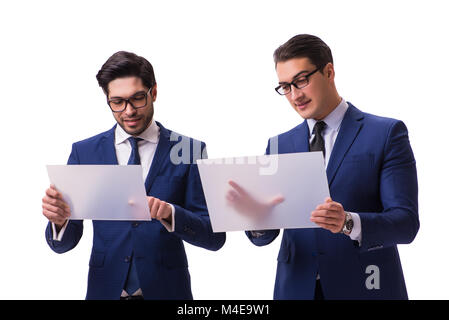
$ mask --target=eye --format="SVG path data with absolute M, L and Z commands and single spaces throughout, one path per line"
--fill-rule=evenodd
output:
M 122 105 L 124 101 L 123 99 L 119 99 L 115 100 L 110 100 L 109 102 L 111 105 L 118 106 Z
M 307 78 L 303 77 L 299 78 L 298 78 L 293 81 L 293 82 L 296 86 L 301 87 L 306 86 L 308 82 Z
M 140 101 L 144 99 L 145 99 L 145 94 L 140 94 L 133 96 L 131 99 L 135 101 Z

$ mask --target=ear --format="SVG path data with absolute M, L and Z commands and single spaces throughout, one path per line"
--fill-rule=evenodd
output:
M 155 83 L 152 88 L 150 94 L 151 92 L 151 96 L 153 100 L 153 102 L 155 102 L 157 97 L 157 84 Z
M 329 62 L 324 68 L 323 71 L 324 75 L 330 80 L 334 80 L 335 75 L 335 71 L 332 63 Z

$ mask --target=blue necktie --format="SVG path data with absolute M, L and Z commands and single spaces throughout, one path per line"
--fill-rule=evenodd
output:
M 134 252 L 132 258 L 130 262 L 130 266 L 126 283 L 125 287 L 125 291 L 130 295 L 134 293 L 140 288 L 138 276 L 136 267 L 135 263 Z M 140 138 L 130 137 L 129 139 L 132 149 L 130 157 L 128 161 L 128 166 L 133 164 L 137 165 L 141 164 L 140 160 L 140 156 L 138 150 L 138 141 L 143 140 Z
M 136 165 L 140 165 L 141 163 L 139 154 L 138 149 L 138 141 L 142 141 L 144 139 L 139 138 L 131 137 L 128 139 L 131 145 L 132 149 L 128 162 L 128 165 L 132 165 L 132 164 Z

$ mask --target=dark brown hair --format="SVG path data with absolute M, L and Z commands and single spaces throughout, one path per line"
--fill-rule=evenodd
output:
M 124 51 L 120 51 L 113 54 L 103 65 L 96 76 L 99 85 L 107 95 L 108 91 L 108 84 L 112 81 L 118 78 L 130 76 L 135 76 L 141 78 L 144 85 L 149 88 L 153 87 L 156 82 L 152 65 L 148 60 L 133 53 Z
M 279 62 L 284 62 L 291 59 L 306 57 L 321 71 L 329 62 L 333 63 L 332 53 L 330 49 L 319 37 L 307 34 L 300 34 L 291 38 L 285 43 L 275 50 L 274 54 L 273 54 L 275 65 Z

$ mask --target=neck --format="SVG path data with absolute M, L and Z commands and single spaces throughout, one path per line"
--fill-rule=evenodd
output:
M 323 115 L 318 118 L 316 118 L 314 119 L 318 121 L 321 120 L 325 118 L 336 109 L 339 104 L 341 103 L 342 99 L 337 92 L 337 94 L 332 97 L 329 102 L 328 105 L 329 106 L 327 110 Z

